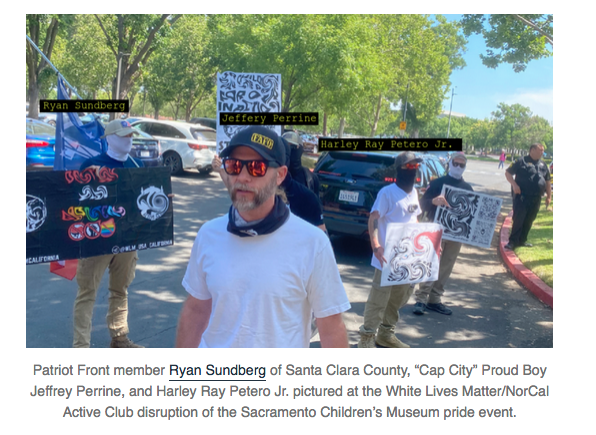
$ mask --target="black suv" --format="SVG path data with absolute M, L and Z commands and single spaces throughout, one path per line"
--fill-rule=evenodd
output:
M 396 173 L 395 158 L 399 152 L 354 152 L 332 151 L 323 154 L 319 159 L 314 170 L 320 181 L 320 198 L 322 203 L 325 224 L 330 234 L 341 234 L 357 237 L 368 238 L 368 218 L 372 207 L 379 191 L 385 186 L 394 182 Z M 425 192 L 429 182 L 446 174 L 445 168 L 437 157 L 429 153 L 415 153 L 423 160 L 418 171 L 415 186 L 420 196 Z

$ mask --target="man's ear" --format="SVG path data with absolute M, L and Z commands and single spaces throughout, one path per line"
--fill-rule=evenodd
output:
M 277 185 L 279 186 L 285 179 L 287 175 L 288 170 L 287 166 L 282 166 L 279 168 L 277 168 Z

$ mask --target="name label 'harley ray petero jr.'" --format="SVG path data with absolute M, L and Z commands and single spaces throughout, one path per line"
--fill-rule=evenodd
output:
M 342 139 L 322 137 L 318 139 L 318 147 L 319 151 L 400 151 L 427 151 L 432 152 L 459 151 L 463 151 L 463 143 L 462 139 L 452 138 L 448 139 L 426 138 L 403 139 L 371 138 L 356 138 Z

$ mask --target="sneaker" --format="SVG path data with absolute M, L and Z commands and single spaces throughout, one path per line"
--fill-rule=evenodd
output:
M 385 329 L 382 327 L 380 327 L 377 334 L 375 341 L 377 345 L 387 348 L 410 348 L 410 346 L 404 343 L 397 338 L 394 333 L 393 330 Z
M 507 243 L 504 247 L 505 249 L 513 251 L 515 249 L 515 245 L 511 244 L 512 243 Z
M 360 340 L 358 343 L 357 347 L 360 348 L 376 348 L 375 341 L 375 334 L 366 333 L 360 332 Z
M 414 307 L 413 314 L 418 315 L 423 315 L 424 313 L 425 308 L 425 304 L 417 301 Z
M 119 336 L 121 337 L 116 337 L 112 338 L 112 340 L 110 344 L 110 348 L 144 348 L 144 346 L 136 344 L 130 340 L 127 336 Z
M 429 303 L 425 305 L 427 309 L 446 315 L 450 315 L 452 314 L 452 310 L 445 306 L 445 305 L 441 303 L 433 304 Z
M 526 242 L 522 244 L 524 245 L 522 246 L 527 247 L 533 247 L 533 244 Z

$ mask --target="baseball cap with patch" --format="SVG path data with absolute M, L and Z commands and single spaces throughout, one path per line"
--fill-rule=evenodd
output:
M 100 138 L 104 138 L 109 135 L 115 134 L 122 137 L 130 134 L 135 131 L 128 121 L 120 119 L 111 121 L 106 127 L 104 135 Z
M 451 155 L 450 160 L 451 161 L 457 158 L 467 163 L 467 158 L 463 152 L 456 152 Z
M 240 131 L 232 137 L 227 147 L 220 153 L 221 157 L 226 157 L 230 155 L 234 148 L 241 146 L 245 146 L 251 148 L 266 160 L 271 160 L 276 162 L 281 166 L 286 165 L 286 153 L 285 146 L 281 139 L 276 132 L 265 127 L 259 126 L 252 126 Z
M 396 158 L 396 167 L 399 168 L 404 165 L 410 163 L 418 163 L 422 162 L 422 158 L 416 157 L 415 153 L 411 152 L 401 152 Z

